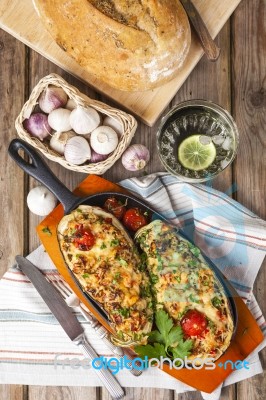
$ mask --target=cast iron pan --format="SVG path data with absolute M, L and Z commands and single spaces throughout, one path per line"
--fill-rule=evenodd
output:
M 68 214 L 80 205 L 86 205 L 102 207 L 107 199 L 113 196 L 125 203 L 126 200 L 128 208 L 137 207 L 147 212 L 152 220 L 159 219 L 171 224 L 165 217 L 158 213 L 142 201 L 130 195 L 121 193 L 111 192 L 106 192 L 88 196 L 89 197 L 80 197 L 76 196 L 60 182 L 47 165 L 34 149 L 30 145 L 19 139 L 15 139 L 11 141 L 8 150 L 9 154 L 18 165 L 28 174 L 33 177 L 47 187 L 57 198 L 62 204 L 64 208 L 64 213 Z M 237 294 L 235 290 L 213 262 L 207 257 L 203 255 L 207 263 L 214 272 L 218 280 L 222 285 L 229 300 L 234 324 L 234 334 L 236 330 L 238 319 L 237 310 L 234 298 Z M 106 315 L 90 296 L 85 293 L 87 298 L 97 310 L 106 319 Z M 23 150 L 30 160 L 29 162 L 24 160 L 19 153 L 19 150 Z M 192 241 L 179 229 L 178 234 L 188 241 Z M 78 283 L 72 271 L 69 269 L 76 283 Z M 133 237 L 134 233 L 127 232 Z

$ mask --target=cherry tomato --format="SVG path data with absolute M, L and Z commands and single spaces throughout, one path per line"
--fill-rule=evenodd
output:
M 110 197 L 105 201 L 104 206 L 103 208 L 107 211 L 113 214 L 116 218 L 120 220 L 122 219 L 124 214 L 125 214 L 126 209 L 122 202 L 118 200 L 114 197 Z
M 74 239 L 73 240 L 74 245 L 80 250 L 87 251 L 93 246 L 95 242 L 95 238 L 93 234 L 90 229 L 86 228 L 83 227 L 83 224 L 79 224 L 75 226 L 76 230 Z
M 132 208 L 128 210 L 127 210 L 124 215 L 123 218 L 123 222 L 124 224 L 129 230 L 136 231 L 140 228 L 148 224 L 147 219 L 143 213 L 142 211 L 137 208 Z
M 188 310 L 181 320 L 181 326 L 185 335 L 189 337 L 192 336 L 199 336 L 207 327 L 207 320 L 204 314 L 196 310 Z

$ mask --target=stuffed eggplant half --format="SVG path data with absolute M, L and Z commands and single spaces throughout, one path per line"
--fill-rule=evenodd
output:
M 118 220 L 112 215 L 99 208 L 83 205 L 61 219 L 58 228 L 58 240 L 66 264 L 72 272 L 85 292 L 98 302 L 107 313 L 115 331 L 118 339 L 125 343 L 146 343 L 148 334 L 151 330 L 153 319 L 153 311 L 149 277 L 147 273 L 141 270 L 141 260 L 132 240 Z
M 159 220 L 156 220 L 139 230 L 136 234 L 135 238 L 146 256 L 146 262 L 152 284 L 152 290 L 156 305 L 156 312 L 164 310 L 172 320 L 173 325 L 181 327 L 183 334 L 182 340 L 188 340 L 191 345 L 189 350 L 187 359 L 192 361 L 197 358 L 209 358 L 218 359 L 228 347 L 233 333 L 234 327 L 230 306 L 224 288 L 201 254 L 199 249 L 183 238 L 178 234 L 175 228 Z M 173 348 L 173 353 L 178 343 L 178 339 Z

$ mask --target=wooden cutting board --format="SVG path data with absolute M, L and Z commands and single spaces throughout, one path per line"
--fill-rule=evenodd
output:
M 112 99 L 117 103 L 140 118 L 147 125 L 152 126 L 169 103 L 199 61 L 203 53 L 198 41 L 193 34 L 191 49 L 186 61 L 181 70 L 179 76 L 170 82 L 156 89 L 148 91 L 131 93 L 119 91 L 108 86 L 87 72 L 73 60 L 56 44 L 40 22 L 31 0 L 0 0 L 0 27 L 8 32 L 57 65 L 73 75 L 79 78 L 90 86 Z M 192 0 L 201 15 L 209 30 L 212 37 L 216 36 L 235 9 L 241 0 Z

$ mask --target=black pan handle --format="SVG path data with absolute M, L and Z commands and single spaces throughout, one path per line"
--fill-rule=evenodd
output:
M 57 198 L 62 204 L 66 213 L 70 212 L 74 207 L 81 203 L 81 199 L 73 194 L 70 190 L 66 188 L 53 173 L 34 148 L 25 142 L 19 139 L 15 139 L 11 141 L 8 149 L 8 153 L 21 169 L 47 187 Z M 19 153 L 19 150 L 23 150 L 30 158 L 29 162 L 24 160 Z

